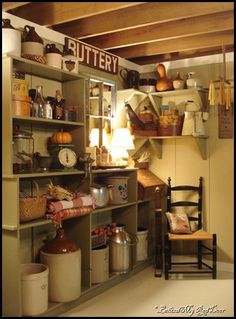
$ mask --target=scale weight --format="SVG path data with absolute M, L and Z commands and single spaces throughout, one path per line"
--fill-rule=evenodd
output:
M 48 150 L 49 152 L 53 157 L 52 169 L 63 169 L 67 170 L 74 169 L 77 163 L 77 156 L 74 150 L 73 151 L 74 145 L 72 144 L 51 144 L 49 145 L 48 146 Z

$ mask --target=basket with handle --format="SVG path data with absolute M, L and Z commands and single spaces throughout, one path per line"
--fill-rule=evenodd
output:
M 34 196 L 23 198 L 19 198 L 19 202 L 20 220 L 21 223 L 44 217 L 46 210 L 47 199 L 46 196 L 44 196 L 40 195 L 38 183 L 34 181 L 33 181 L 36 191 L 36 196 Z

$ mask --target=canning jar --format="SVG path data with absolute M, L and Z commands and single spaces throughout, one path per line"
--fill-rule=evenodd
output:
M 13 173 L 28 173 L 32 171 L 32 161 L 34 150 L 34 139 L 31 132 L 24 131 L 19 129 L 19 127 L 16 127 L 13 131 Z

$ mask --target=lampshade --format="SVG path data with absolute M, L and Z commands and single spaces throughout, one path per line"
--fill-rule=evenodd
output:
M 99 129 L 97 128 L 92 128 L 89 136 L 90 142 L 89 146 L 91 147 L 98 146 L 99 148 Z M 105 130 L 103 128 L 102 137 L 103 138 L 102 145 L 103 145 L 108 148 L 109 147 L 109 143 L 107 134 Z
M 116 148 L 128 150 L 134 149 L 134 145 L 132 137 L 130 133 L 129 129 L 125 128 L 116 128 L 113 133 L 113 134 L 110 147 L 112 148 Z

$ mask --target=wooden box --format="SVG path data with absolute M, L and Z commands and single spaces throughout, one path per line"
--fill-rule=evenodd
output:
M 147 169 L 139 169 L 137 173 L 138 187 L 138 199 L 141 200 L 155 200 L 156 202 L 156 207 L 160 207 L 160 203 L 161 193 L 166 184 L 154 174 L 150 171 Z

